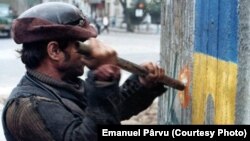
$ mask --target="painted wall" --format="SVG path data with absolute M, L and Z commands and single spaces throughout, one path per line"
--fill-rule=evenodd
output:
M 195 7 L 195 18 L 196 16 L 195 25 L 195 40 L 194 61 L 193 86 L 192 117 L 192 123 L 199 124 L 206 122 L 206 117 L 210 118 L 208 123 L 221 124 L 232 124 L 235 120 L 235 108 L 236 96 L 238 59 L 237 58 L 237 29 L 238 24 L 237 7 L 238 3 L 237 0 L 197 0 Z M 210 107 L 208 112 L 206 109 L 212 103 L 213 108 Z
M 162 49 L 162 65 L 168 70 L 167 74 L 177 79 L 187 81 L 187 88 L 182 92 L 171 89 L 164 95 L 160 98 L 159 123 L 166 124 L 234 124 L 236 119 L 236 108 L 238 65 L 238 15 L 237 11 L 238 5 L 238 0 L 197 0 L 193 1 L 187 0 L 168 0 L 163 4 L 163 9 L 169 9 L 163 12 L 163 21 L 161 51 Z

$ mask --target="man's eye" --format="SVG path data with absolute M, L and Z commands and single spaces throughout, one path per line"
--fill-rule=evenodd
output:
M 78 42 L 79 41 L 75 42 L 75 45 L 77 49 L 80 47 L 80 43 Z

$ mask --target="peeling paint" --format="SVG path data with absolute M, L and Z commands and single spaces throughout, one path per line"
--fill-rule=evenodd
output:
M 184 91 L 178 91 L 178 95 L 181 105 L 182 108 L 187 108 L 190 103 L 191 98 L 189 90 L 190 89 L 191 77 L 191 73 L 189 69 L 189 66 L 185 66 L 180 72 L 179 76 L 179 80 L 183 82 L 185 84 L 185 88 Z

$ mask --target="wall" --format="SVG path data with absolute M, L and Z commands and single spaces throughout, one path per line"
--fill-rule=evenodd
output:
M 160 98 L 159 105 L 159 123 L 164 124 L 234 124 L 237 118 L 237 114 L 242 114 L 249 107 L 240 101 L 248 96 L 247 90 L 249 93 L 249 85 L 241 84 L 237 80 L 249 80 L 249 74 L 247 78 L 247 73 L 245 65 L 240 66 L 240 72 L 245 70 L 245 74 L 238 73 L 238 15 L 237 11 L 238 5 L 238 0 L 227 1 L 229 0 L 197 0 L 193 1 L 187 0 L 168 0 L 163 2 L 162 14 L 163 18 L 162 22 L 161 55 L 161 63 L 167 71 L 167 75 L 180 80 L 186 83 L 186 89 L 183 91 L 174 90 L 170 88 L 167 93 Z M 241 89 L 245 94 L 237 92 L 237 87 L 242 87 Z M 235 111 L 240 107 L 236 107 L 237 103 L 244 110 Z M 247 55 L 242 55 L 240 54 L 240 59 L 244 60 Z M 241 119 L 250 117 L 242 116 Z M 247 22 L 245 21 L 243 25 L 245 26 Z M 244 50 L 246 54 L 246 50 L 244 45 Z M 243 42 L 247 44 L 250 42 Z M 244 63 L 247 64 L 245 59 Z
M 250 1 L 248 0 L 240 0 L 239 3 L 239 34 L 239 44 L 238 42 L 239 47 L 238 51 L 239 53 L 238 72 L 239 70 L 238 77 L 237 91 L 236 104 L 236 124 L 250 124 L 250 60 L 250 10 Z
M 238 65 L 238 54 L 237 37 L 238 21 L 237 8 L 238 2 L 235 0 L 231 1 L 225 0 L 197 0 L 195 7 L 195 40 L 194 61 L 193 86 L 192 95 L 193 99 L 192 104 L 192 123 L 197 124 L 233 124 L 235 121 L 235 111 Z
M 169 88 L 167 92 L 159 98 L 159 107 L 158 118 L 160 124 L 174 124 L 191 123 L 191 89 L 191 83 L 193 59 L 194 37 L 194 0 L 167 0 L 162 2 L 162 18 L 161 25 L 162 29 L 161 36 L 161 51 L 160 55 L 161 59 L 161 64 L 165 69 L 167 75 L 173 78 L 187 80 L 187 89 L 184 91 L 179 91 Z

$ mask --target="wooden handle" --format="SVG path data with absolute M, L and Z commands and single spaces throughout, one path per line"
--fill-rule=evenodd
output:
M 125 70 L 130 72 L 141 76 L 145 76 L 148 75 L 148 71 L 144 68 L 141 66 L 129 61 L 118 57 L 117 60 L 117 62 L 118 66 Z M 165 85 L 166 85 L 175 89 L 182 90 L 186 89 L 185 88 L 185 85 L 180 81 L 169 77 L 165 75 L 163 80 L 160 82 L 163 83 Z M 78 50 L 79 53 L 85 55 L 90 55 L 90 51 L 91 49 L 88 45 L 81 42 L 79 42 L 80 46 Z

